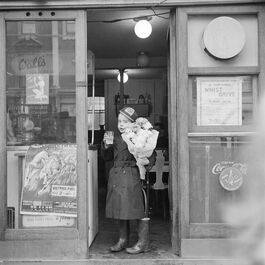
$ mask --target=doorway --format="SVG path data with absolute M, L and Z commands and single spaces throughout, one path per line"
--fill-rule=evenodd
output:
M 117 132 L 117 114 L 120 106 L 121 86 L 117 78 L 121 70 L 128 75 L 128 81 L 123 84 L 123 104 L 134 106 L 139 115 L 147 118 L 155 127 L 161 131 L 162 140 L 157 148 L 163 151 L 164 158 L 169 164 L 168 145 L 168 95 L 167 59 L 168 49 L 167 45 L 169 22 L 169 10 L 163 9 L 158 10 L 146 9 L 118 9 L 114 10 L 87 10 L 87 48 L 95 55 L 95 96 L 101 103 L 101 107 L 96 114 L 94 137 L 89 129 L 89 142 L 93 140 L 93 144 L 97 146 L 100 155 L 100 145 L 105 130 L 112 130 Z M 170 195 L 167 188 L 163 190 L 150 190 L 150 197 L 149 214 L 151 218 L 150 231 L 151 252 L 147 254 L 140 254 L 146 257 L 160 257 L 164 255 L 168 256 L 172 252 L 171 241 L 171 224 L 169 199 Z M 98 159 L 98 175 L 99 231 L 89 250 L 91 257 L 126 257 L 130 255 L 123 252 L 115 254 L 110 253 L 108 249 L 116 240 L 118 235 L 116 222 L 105 217 L 105 204 L 108 172 L 112 165 L 103 161 L 99 154 Z M 148 18 L 153 28 L 150 37 L 145 39 L 138 38 L 134 32 L 134 26 L 139 18 Z M 130 246 L 137 241 L 136 221 L 131 221 Z M 150 177 L 151 186 L 156 182 L 156 174 L 151 172 Z M 165 172 L 162 181 L 167 187 L 169 173 Z M 88 97 L 92 96 L 92 87 L 88 87 Z M 139 101 L 143 98 L 143 102 Z

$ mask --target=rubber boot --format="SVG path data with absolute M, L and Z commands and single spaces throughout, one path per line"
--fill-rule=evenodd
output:
M 129 221 L 127 220 L 119 220 L 119 238 L 116 244 L 110 247 L 109 250 L 112 252 L 117 252 L 121 251 L 126 248 L 129 242 Z
M 130 248 L 126 248 L 126 252 L 130 254 L 136 254 L 149 251 L 150 250 L 149 241 L 149 224 L 150 218 L 144 218 L 139 221 L 138 236 L 138 241 L 134 246 Z

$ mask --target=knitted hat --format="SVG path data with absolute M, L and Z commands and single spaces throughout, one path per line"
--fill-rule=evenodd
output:
M 123 115 L 131 121 L 134 122 L 137 118 L 138 116 L 136 112 L 133 108 L 129 107 L 125 107 L 121 109 L 120 112 Z

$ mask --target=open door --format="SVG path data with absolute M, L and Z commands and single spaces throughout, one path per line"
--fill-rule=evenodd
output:
M 87 177 L 88 173 L 87 100 L 87 49 L 86 12 L 73 10 L 69 11 L 44 11 L 32 10 L 20 12 L 4 12 L 0 14 L 1 50 L 0 92 L 1 124 L 3 128 L 0 133 L 0 181 L 1 185 L 0 224 L 1 237 L 0 246 L 0 255 L 3 259 L 20 258 L 87 257 L 88 245 L 88 202 Z M 25 169 L 29 163 L 29 171 L 34 169 L 38 174 L 32 172 L 31 177 L 25 179 Z M 50 162 L 57 163 L 57 167 L 51 167 L 45 171 Z M 38 161 L 36 154 L 41 152 L 43 156 Z M 59 177 L 65 169 L 67 175 Z

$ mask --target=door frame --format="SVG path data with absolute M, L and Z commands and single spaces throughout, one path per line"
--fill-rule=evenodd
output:
M 258 76 L 257 81 L 258 92 L 260 95 L 261 89 L 265 83 L 265 51 L 264 47 L 265 39 L 265 33 L 261 30 L 265 25 L 265 5 L 255 5 L 223 5 L 218 7 L 214 6 L 186 7 L 176 8 L 176 51 L 175 58 L 171 58 L 172 62 L 176 60 L 176 80 L 173 80 L 171 84 L 176 83 L 176 93 L 170 92 L 172 97 L 169 106 L 176 104 L 176 116 L 174 106 L 170 117 L 172 124 L 170 130 L 172 134 L 170 138 L 172 147 L 171 153 L 172 161 L 177 161 L 177 166 L 171 165 L 172 176 L 173 194 L 178 194 L 174 207 L 174 217 L 176 221 L 179 217 L 179 222 L 173 222 L 173 231 L 179 231 L 180 246 L 179 252 L 181 256 L 188 257 L 198 257 L 202 256 L 207 257 L 226 256 L 230 257 L 229 244 L 232 240 L 231 239 L 207 238 L 207 230 L 198 238 L 192 238 L 190 231 L 189 200 L 189 137 L 192 136 L 189 130 L 189 102 L 188 98 L 189 76 L 194 75 L 243 75 L 245 74 Z M 191 15 L 242 15 L 245 14 L 253 14 L 257 16 L 258 26 L 258 67 L 233 67 L 229 68 L 225 67 L 201 68 L 193 68 L 188 66 L 188 17 Z M 176 146 L 177 154 L 173 151 Z M 172 122 L 176 118 L 176 124 Z M 179 224 L 179 230 L 176 226 Z M 170 90 L 174 89 L 173 85 Z M 175 245 L 174 250 L 177 250 Z M 240 135 L 245 134 L 241 132 Z
M 87 16 L 85 10 L 57 10 L 53 11 L 49 10 L 28 10 L 23 11 L 0 12 L 0 33 L 2 37 L 0 41 L 0 62 L 6 62 L 6 21 L 35 21 L 74 20 L 76 24 L 75 41 L 76 107 L 76 133 L 77 155 L 77 203 L 78 207 L 77 212 L 77 228 L 57 228 L 25 229 L 7 229 L 6 222 L 7 196 L 7 172 L 6 157 L 7 153 L 6 142 L 6 63 L 1 63 L 0 68 L 0 123 L 3 129 L 0 132 L 0 232 L 0 256 L 3 258 L 23 258 L 42 257 L 46 258 L 66 256 L 79 257 L 87 258 L 88 252 L 88 212 L 88 193 L 87 189 L 88 159 L 88 155 L 87 112 L 87 23 Z M 30 247 L 35 251 L 27 251 Z
M 168 131 L 169 133 L 169 143 L 170 179 L 169 177 L 170 183 L 169 187 L 170 197 L 170 201 L 172 205 L 170 205 L 171 217 L 172 221 L 171 238 L 172 248 L 175 254 L 180 255 L 180 218 L 179 184 L 179 180 L 178 167 L 179 161 L 178 150 L 178 138 L 179 136 L 176 128 L 178 128 L 177 112 L 178 84 L 178 80 L 177 61 L 178 63 L 177 48 L 178 32 L 176 28 L 176 24 L 177 20 L 176 10 L 171 10 L 169 26 L 169 52 L 167 60 L 168 66 L 168 85 L 169 89 L 168 94 L 168 111 L 170 119 Z

